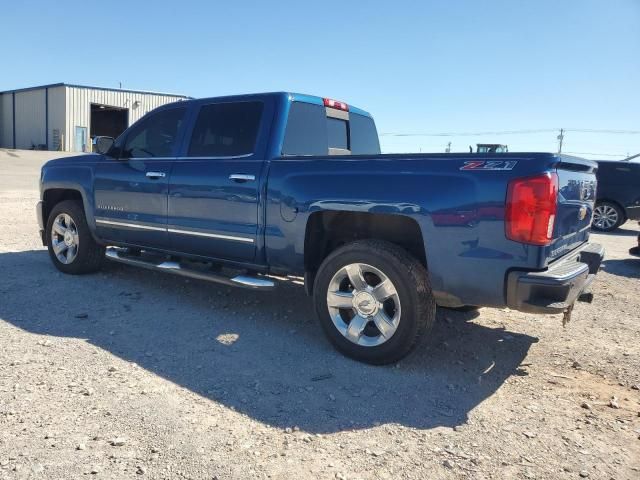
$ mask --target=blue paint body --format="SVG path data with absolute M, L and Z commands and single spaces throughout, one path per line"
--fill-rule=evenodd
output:
M 595 192 L 595 162 L 546 153 L 469 154 L 414 154 L 289 157 L 280 156 L 290 105 L 295 101 L 324 105 L 322 98 L 290 93 L 272 93 L 178 102 L 188 110 L 175 148 L 169 158 L 120 160 L 96 154 L 53 160 L 43 167 L 41 189 L 68 188 L 81 192 L 90 227 L 101 243 L 145 247 L 176 254 L 219 261 L 263 272 L 301 274 L 305 273 L 305 239 L 310 216 L 322 212 L 356 212 L 405 216 L 419 225 L 432 286 L 440 303 L 504 306 L 506 302 L 505 281 L 512 270 L 539 271 L 587 241 Z M 215 102 L 261 101 L 265 104 L 254 154 L 239 158 L 197 159 L 186 157 L 188 142 L 199 108 Z M 553 243 L 545 248 L 509 241 L 505 236 L 504 209 L 509 180 L 537 175 L 557 171 L 560 182 L 560 196 Z M 468 160 L 511 160 L 517 162 L 511 171 L 459 170 Z M 150 229 L 117 227 L 96 223 L 96 219 L 141 225 Z M 235 173 L 254 175 L 255 181 L 240 184 L 228 178 Z M 166 173 L 163 179 L 150 179 L 145 176 L 149 171 Z M 580 221 L 578 212 L 586 207 L 588 215 Z M 350 106 L 350 111 L 369 116 L 366 112 Z M 225 237 L 238 237 L 247 241 L 233 241 Z M 171 230 L 192 232 L 188 236 Z M 159 108 L 176 108 L 174 104 Z M 585 196 L 585 185 L 591 189 Z

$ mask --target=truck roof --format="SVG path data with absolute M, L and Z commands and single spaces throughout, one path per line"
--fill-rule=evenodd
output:
M 208 101 L 224 99 L 230 101 L 258 100 L 270 97 L 273 97 L 292 102 L 295 101 L 314 104 L 324 106 L 324 97 L 310 95 L 291 92 L 265 92 L 263 93 L 258 93 L 235 95 L 202 98 L 185 100 L 181 102 L 198 103 L 207 103 Z M 369 117 L 371 117 L 370 113 L 352 105 L 348 104 L 350 112 Z

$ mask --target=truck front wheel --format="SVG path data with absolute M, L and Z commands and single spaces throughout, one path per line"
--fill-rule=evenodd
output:
M 407 355 L 418 343 L 420 339 L 434 324 L 436 308 L 427 273 L 423 265 L 402 248 L 388 242 L 376 240 L 363 240 L 348 244 L 334 251 L 327 257 L 319 268 L 314 286 L 314 301 L 316 312 L 325 333 L 337 349 L 349 357 L 371 364 L 385 364 L 395 362 Z
M 105 249 L 94 241 L 88 226 L 82 206 L 78 201 L 67 200 L 61 202 L 54 206 L 48 218 L 46 229 L 46 237 L 49 254 L 56 268 L 64 273 L 75 274 L 81 274 L 94 272 L 100 269 L 104 259 Z

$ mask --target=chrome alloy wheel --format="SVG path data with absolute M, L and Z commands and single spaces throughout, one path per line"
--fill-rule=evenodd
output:
M 598 205 L 594 210 L 594 215 L 593 224 L 598 228 L 603 230 L 607 230 L 613 227 L 618 221 L 618 213 L 615 208 L 614 208 L 609 205 Z
M 380 345 L 390 339 L 397 330 L 401 317 L 401 308 L 398 293 L 394 285 L 386 275 L 375 267 L 361 263 L 355 263 L 344 266 L 334 275 L 329 284 L 327 295 L 327 303 L 330 315 L 335 326 L 342 335 L 351 342 L 361 346 L 371 347 Z
M 52 226 L 51 231 L 52 248 L 58 260 L 64 264 L 69 264 L 73 262 L 77 256 L 79 245 L 79 237 L 77 227 L 71 216 L 65 213 L 60 213 L 55 219 Z

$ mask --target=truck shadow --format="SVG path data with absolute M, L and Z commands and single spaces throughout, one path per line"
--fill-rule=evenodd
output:
M 494 393 L 510 376 L 527 374 L 519 367 L 535 338 L 497 328 L 490 328 L 471 321 L 477 314 L 440 310 L 434 331 L 416 352 L 395 366 L 372 367 L 342 357 L 328 344 L 315 320 L 311 302 L 299 286 L 284 284 L 275 292 L 253 292 L 159 274 L 122 265 L 107 264 L 103 272 L 79 278 L 57 273 L 44 250 L 0 254 L 0 319 L 33 334 L 79 338 L 215 402 L 245 414 L 258 421 L 281 428 L 296 426 L 310 433 L 325 433 L 392 423 L 423 429 L 464 424 L 471 410 Z
M 625 259 L 605 259 L 602 269 L 606 272 L 614 275 L 632 278 L 640 278 L 640 259 L 636 258 L 627 258 Z
M 638 236 L 638 230 L 633 228 L 626 228 L 622 226 L 610 232 L 595 231 L 594 233 L 598 235 L 611 236 Z

